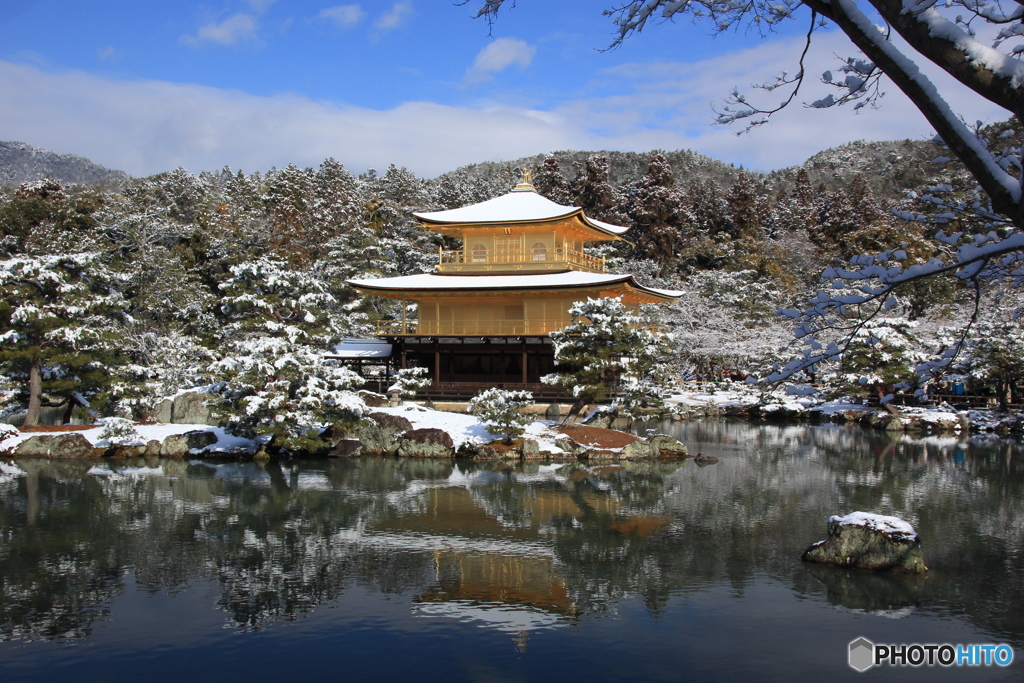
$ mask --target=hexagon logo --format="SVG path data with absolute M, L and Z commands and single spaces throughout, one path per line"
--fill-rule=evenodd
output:
M 848 661 L 850 666 L 859 672 L 864 672 L 874 664 L 874 644 L 863 637 L 859 638 L 849 643 L 849 657 Z

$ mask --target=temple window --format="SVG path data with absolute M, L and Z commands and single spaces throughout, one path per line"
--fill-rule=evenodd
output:
M 472 250 L 472 262 L 477 263 L 487 262 L 487 250 L 485 246 L 481 245 L 475 245 Z
M 547 249 L 544 243 L 538 242 L 533 245 L 532 250 L 533 253 L 532 258 L 533 261 L 547 261 Z

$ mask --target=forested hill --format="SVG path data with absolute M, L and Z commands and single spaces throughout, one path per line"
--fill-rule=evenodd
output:
M 440 249 L 460 248 L 452 239 L 421 229 L 412 212 L 455 208 L 508 193 L 520 177 L 517 168 L 531 167 L 536 190 L 559 204 L 582 207 L 590 217 L 630 228 L 625 241 L 587 245 L 614 272 L 633 273 L 641 283 L 688 292 L 677 304 L 659 308 L 660 323 L 672 329 L 680 373 L 709 379 L 735 368 L 762 374 L 781 358 L 780 347 L 792 338 L 792 322 L 775 315 L 780 308 L 802 308 L 821 286 L 822 270 L 861 254 L 898 253 L 909 262 L 925 262 L 944 248 L 934 231 L 970 234 L 989 229 L 971 216 L 946 213 L 928 198 L 933 192 L 980 202 L 973 179 L 931 142 L 855 143 L 820 153 L 800 167 L 765 174 L 753 173 L 690 152 L 610 153 L 565 152 L 507 162 L 479 163 L 426 180 L 401 167 L 354 174 L 332 158 L 313 168 L 287 167 L 249 174 L 227 168 L 195 174 L 180 169 L 106 186 L 72 185 L 50 178 L 0 189 L 0 335 L 19 344 L 0 344 L 0 389 L 23 390 L 27 375 L 24 339 L 41 334 L 37 346 L 61 358 L 45 365 L 79 363 L 44 376 L 44 391 L 71 399 L 106 396 L 123 413 L 144 414 L 161 398 L 186 387 L 215 383 L 278 352 L 314 356 L 341 338 L 372 336 L 379 321 L 403 318 L 401 303 L 358 294 L 345 280 L 432 272 Z M 912 384 L 915 365 L 950 344 L 946 330 L 972 317 L 971 299 L 958 279 L 934 278 L 914 285 L 880 317 L 855 328 L 865 336 L 865 352 L 853 359 L 885 375 L 876 382 Z M 1021 319 L 991 319 L 972 325 L 985 338 L 1024 339 Z M 1021 145 L 1019 133 L 1004 123 L 984 130 L 989 145 Z M 835 368 L 837 391 L 862 392 L 858 368 Z M 998 317 L 1009 307 L 992 305 L 982 310 Z M 26 282 L 54 283 L 45 293 Z M 983 375 L 980 365 L 962 370 Z
M 0 186 L 16 187 L 24 183 L 51 177 L 66 185 L 75 184 L 98 185 L 112 187 L 120 187 L 131 177 L 125 172 L 106 168 L 83 157 L 72 154 L 61 154 L 21 142 L 9 141 L 0 141 Z
M 802 164 L 766 173 L 761 173 L 723 162 L 688 150 L 660 151 L 671 166 L 676 184 L 682 186 L 697 180 L 713 180 L 728 189 L 742 170 L 761 180 L 767 188 L 778 189 L 793 184 L 798 171 L 803 169 L 814 188 L 822 184 L 846 187 L 857 176 L 863 176 L 873 193 L 885 197 L 896 197 L 930 182 L 944 169 L 933 161 L 946 153 L 932 142 L 923 140 L 899 140 L 878 142 L 857 141 L 819 152 Z M 637 184 L 647 171 L 650 152 L 584 151 L 558 151 L 553 153 L 564 176 L 573 177 L 585 164 L 586 159 L 596 155 L 607 158 L 609 181 L 616 186 L 629 186 Z M 451 173 L 474 180 L 518 168 L 540 168 L 548 154 L 540 154 L 505 162 L 482 162 L 461 167 Z
M 628 186 L 637 184 L 647 171 L 649 153 L 606 151 L 558 151 L 551 154 L 557 161 L 562 174 L 570 178 L 577 174 L 578 170 L 584 167 L 587 159 L 593 156 L 606 157 L 608 164 L 608 179 L 614 186 Z M 734 166 L 688 150 L 662 152 L 671 167 L 676 181 L 680 185 L 696 180 L 712 180 L 727 185 L 731 185 L 740 169 Z M 471 179 L 477 179 L 510 169 L 527 168 L 539 169 L 549 154 L 540 154 L 505 162 L 482 162 L 457 168 L 453 173 Z

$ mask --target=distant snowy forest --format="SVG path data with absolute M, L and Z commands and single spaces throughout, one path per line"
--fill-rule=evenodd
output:
M 300 405 L 345 410 L 356 379 L 343 369 L 323 365 L 321 353 L 342 338 L 371 336 L 377 320 L 401 318 L 398 303 L 357 294 L 344 280 L 432 271 L 440 248 L 458 248 L 441 236 L 418 228 L 410 212 L 453 208 L 499 196 L 514 187 L 521 167 L 531 167 L 538 192 L 561 204 L 580 206 L 593 218 L 629 227 L 628 242 L 593 244 L 588 249 L 607 258 L 612 271 L 634 273 L 644 284 L 687 291 L 678 304 L 651 309 L 650 318 L 671 333 L 677 379 L 720 379 L 726 371 L 763 378 L 791 355 L 792 321 L 775 312 L 800 307 L 822 286 L 822 271 L 859 255 L 897 249 L 922 262 L 949 247 L 934 238 L 936 231 L 974 233 L 984 228 L 938 209 L 929 192 L 970 198 L 977 185 L 965 171 L 928 142 L 858 143 L 819 154 L 802 167 L 756 175 L 692 153 L 560 153 L 512 162 L 478 164 L 426 180 L 401 167 L 355 175 L 331 158 L 315 169 L 292 166 L 248 175 L 228 169 L 194 175 L 181 169 L 104 188 L 39 180 L 0 190 L 0 373 L 6 411 L 22 410 L 34 392 L 72 412 L 87 404 L 101 413 L 142 418 L 160 398 L 190 387 L 219 383 L 228 403 L 245 396 L 230 416 L 242 433 L 266 417 Z M 895 389 L 913 393 L 925 381 L 974 381 L 1012 399 L 1012 379 L 1024 375 L 1024 329 L 1013 313 L 1021 306 L 1018 290 L 987 290 L 963 351 L 931 379 L 914 369 L 948 349 L 975 311 L 973 292 L 954 277 L 934 277 L 912 283 L 881 314 L 851 306 L 845 313 L 858 330 L 843 359 L 797 379 L 826 384 L 834 393 L 867 395 Z M 1020 137 L 1008 122 L 984 131 L 992 140 Z M 324 416 L 312 411 L 309 425 Z

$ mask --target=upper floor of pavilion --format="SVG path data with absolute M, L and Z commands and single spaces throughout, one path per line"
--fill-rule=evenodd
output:
M 413 214 L 424 228 L 460 240 L 463 248 L 452 250 L 439 249 L 438 272 L 448 274 L 517 274 L 553 272 L 573 270 L 601 273 L 606 272 L 604 259 L 587 254 L 584 249 L 586 242 L 620 240 L 628 228 L 613 225 L 587 217 L 582 208 L 560 205 L 538 194 L 529 181 L 529 173 L 525 171 L 523 181 L 507 194 L 479 203 L 449 210 Z

